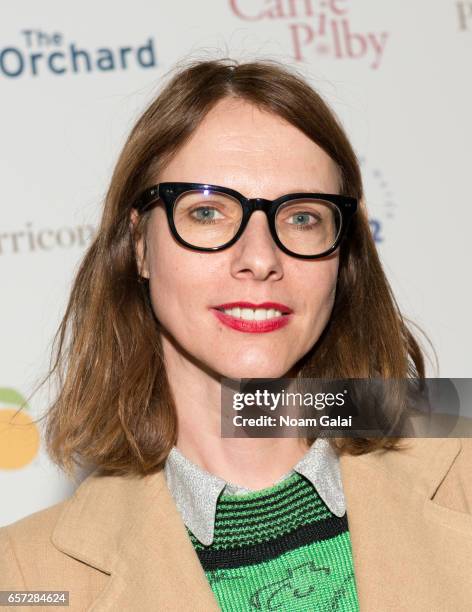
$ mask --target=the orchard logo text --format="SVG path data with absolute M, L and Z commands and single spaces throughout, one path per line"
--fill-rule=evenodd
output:
M 0 78 L 38 77 L 46 75 L 58 76 L 86 74 L 96 72 L 122 71 L 130 69 L 139 69 L 152 68 L 157 65 L 155 45 L 152 37 L 133 45 L 119 46 L 91 46 L 73 41 L 67 41 L 65 36 L 59 32 L 48 32 L 37 29 L 24 29 L 19 32 L 19 42 L 15 45 L 0 45 Z
M 353 59 L 366 62 L 371 69 L 378 69 L 381 65 L 389 33 L 385 31 L 380 32 L 366 31 L 360 32 L 352 26 L 349 13 L 352 0 L 228 0 L 233 15 L 246 22 L 264 22 L 284 21 L 287 26 L 289 42 L 295 60 L 303 61 L 322 56 L 338 59 Z

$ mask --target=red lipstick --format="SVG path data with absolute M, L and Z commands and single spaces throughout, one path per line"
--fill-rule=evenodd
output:
M 238 331 L 249 333 L 263 333 L 277 330 L 285 326 L 290 322 L 291 318 L 292 309 L 284 304 L 273 302 L 265 302 L 260 304 L 256 304 L 241 301 L 237 302 L 226 303 L 210 308 L 216 317 L 225 325 Z M 255 309 L 259 308 L 279 310 L 283 315 L 264 320 L 246 320 L 223 312 L 223 309 L 238 308 L 236 307 Z

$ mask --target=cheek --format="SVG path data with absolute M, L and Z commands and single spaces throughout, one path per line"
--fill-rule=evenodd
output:
M 337 260 L 330 262 L 323 262 L 325 265 L 316 268 L 311 274 L 307 276 L 306 281 L 303 286 L 299 288 L 300 294 L 305 296 L 304 310 L 308 315 L 306 319 L 308 326 L 314 330 L 318 336 L 328 322 L 332 312 L 336 295 L 336 285 L 338 273 L 338 269 Z
M 148 236 L 146 260 L 149 272 L 149 283 L 153 310 L 162 323 L 167 324 L 169 317 L 169 313 L 173 313 L 180 304 L 186 303 L 185 292 L 187 287 L 186 268 L 181 263 L 182 248 L 175 244 L 167 226 L 167 220 L 158 214 L 153 220 L 153 225 Z
M 338 267 L 337 260 L 326 262 L 317 262 L 327 264 L 316 268 L 311 274 L 307 275 L 306 282 L 303 292 L 305 299 L 303 309 L 306 314 L 304 318 L 305 335 L 303 345 L 303 352 L 309 351 L 317 341 L 328 323 L 330 319 L 334 304 L 336 289 Z
M 320 314 L 326 314 L 327 310 L 331 310 L 334 303 L 338 271 L 338 266 L 339 260 L 337 257 L 328 260 L 309 262 L 311 265 L 307 267 L 303 266 L 298 272 L 293 271 L 293 278 L 300 279 L 295 288 L 296 294 L 300 296 L 303 304 L 303 308 L 311 317 L 316 319 Z
M 206 288 L 211 287 L 216 278 L 205 254 L 190 251 L 184 248 L 173 239 L 166 225 L 161 225 L 155 228 L 150 238 L 147 261 L 149 266 L 151 299 L 156 316 L 165 324 L 170 327 L 183 326 L 200 310 L 207 294 Z
M 174 318 L 179 316 L 179 312 L 190 310 L 194 301 L 194 294 L 193 285 L 195 282 L 195 275 L 190 267 L 186 266 L 176 257 L 168 257 L 165 255 L 160 258 L 157 252 L 150 270 L 150 290 L 155 313 L 162 321 Z

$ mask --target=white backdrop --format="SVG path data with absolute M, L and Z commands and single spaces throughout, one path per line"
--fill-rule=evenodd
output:
M 429 374 L 447 377 L 472 376 L 470 308 L 471 177 L 472 107 L 472 1 L 440 0 L 415 0 L 399 3 L 370 0 L 201 0 L 195 4 L 186 0 L 64 3 L 52 0 L 18 0 L 3 9 L 0 24 L 0 153 L 1 157 L 0 278 L 1 305 L 0 408 L 0 526 L 64 499 L 73 487 L 45 456 L 37 427 L 13 436 L 5 431 L 5 421 L 47 370 L 52 338 L 62 315 L 74 273 L 97 224 L 105 191 L 121 146 L 135 119 L 158 90 L 161 78 L 178 60 L 230 56 L 243 60 L 271 57 L 297 68 L 322 94 L 342 119 L 362 163 L 370 219 L 384 265 L 403 311 L 423 328 L 434 343 L 439 359 L 439 373 L 430 367 Z M 40 416 L 48 403 L 46 390 L 32 398 L 24 418 Z

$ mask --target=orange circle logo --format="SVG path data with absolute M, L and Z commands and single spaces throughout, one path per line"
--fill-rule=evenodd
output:
M 17 413 L 19 407 L 25 405 L 25 400 L 21 394 L 10 388 L 0 388 L 0 469 L 17 469 L 25 467 L 33 460 L 39 451 L 40 439 L 38 428 L 24 408 Z

